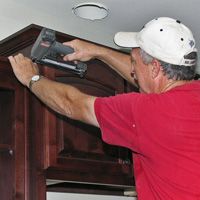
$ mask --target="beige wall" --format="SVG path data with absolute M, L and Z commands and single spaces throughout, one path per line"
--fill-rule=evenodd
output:
M 111 196 L 97 195 L 78 194 L 68 193 L 62 193 L 48 192 L 47 195 L 47 200 L 136 200 L 136 198 L 132 197 L 115 196 Z

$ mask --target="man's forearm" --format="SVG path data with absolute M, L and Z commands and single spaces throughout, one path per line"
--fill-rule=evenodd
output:
M 101 46 L 91 43 L 76 39 L 69 42 L 63 43 L 66 45 L 71 47 L 76 50 L 75 51 L 74 53 L 70 54 L 64 56 L 64 60 L 69 61 L 75 61 L 79 60 L 84 62 L 92 59 L 96 58 L 102 61 L 108 65 L 125 79 L 129 82 L 135 84 L 133 79 L 131 75 L 131 59 L 130 55 L 114 50 L 110 48 Z
M 82 121 L 93 125 L 98 126 L 98 121 L 97 123 L 93 108 L 95 97 L 90 96 L 85 94 L 81 92 L 76 88 L 72 86 L 53 81 L 50 80 L 44 77 L 37 82 L 32 85 L 32 92 L 42 101 L 49 107 L 55 111 L 70 118 Z
M 135 84 L 133 77 L 131 75 L 131 60 L 130 55 L 119 52 L 108 48 L 100 47 L 99 48 L 99 52 L 98 50 L 96 58 L 106 63 L 107 64 L 119 74 L 125 79 L 129 82 L 133 84 Z

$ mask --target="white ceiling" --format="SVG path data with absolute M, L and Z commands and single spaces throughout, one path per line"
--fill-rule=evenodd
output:
M 113 41 L 114 34 L 119 31 L 139 31 L 146 22 L 156 17 L 163 16 L 172 17 L 178 19 L 188 26 L 193 32 L 196 39 L 197 46 L 200 50 L 200 25 L 199 21 L 200 17 L 200 0 L 87 0 L 20 0 L 0 0 L 0 25 L 1 29 L 0 34 L 0 41 L 19 30 L 33 23 L 39 25 L 54 29 L 58 31 L 62 32 L 108 46 L 115 48 L 117 48 Z M 109 16 L 102 20 L 90 21 L 76 17 L 72 12 L 72 8 L 76 5 L 85 2 L 97 2 L 103 4 L 109 8 Z M 199 73 L 200 69 L 198 69 Z

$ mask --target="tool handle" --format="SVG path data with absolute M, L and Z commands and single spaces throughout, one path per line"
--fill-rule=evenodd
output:
M 58 54 L 62 55 L 61 54 L 65 55 L 70 54 L 74 52 L 74 49 L 68 46 L 62 44 L 58 42 L 55 42 L 54 47 L 52 48 L 54 48 L 57 53 L 58 51 Z

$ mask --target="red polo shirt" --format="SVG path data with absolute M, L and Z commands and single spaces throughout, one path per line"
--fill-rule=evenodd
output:
M 134 170 L 136 182 L 136 188 L 138 195 L 138 200 L 200 200 L 200 81 L 195 81 L 175 88 L 167 92 L 159 94 L 146 94 L 132 93 L 119 95 L 112 97 L 97 98 L 95 102 L 95 111 L 102 133 L 102 137 L 104 141 L 110 144 L 117 145 L 129 148 L 133 152 L 134 166 Z

